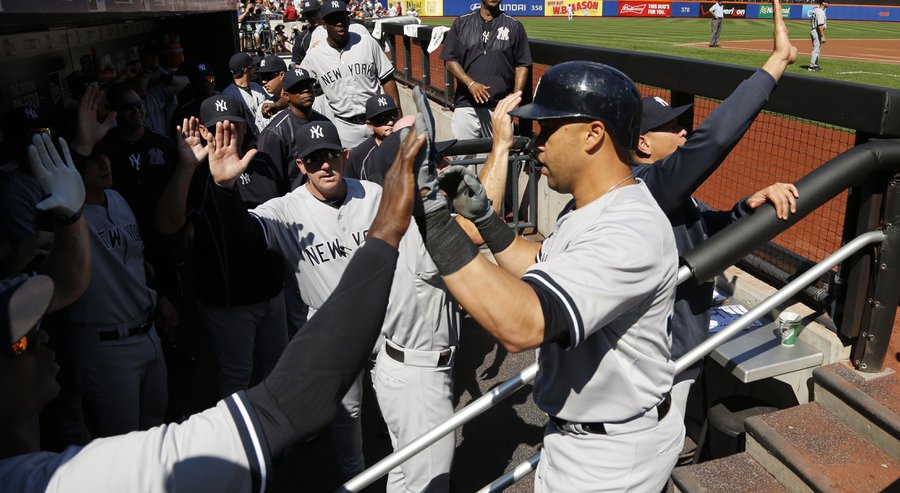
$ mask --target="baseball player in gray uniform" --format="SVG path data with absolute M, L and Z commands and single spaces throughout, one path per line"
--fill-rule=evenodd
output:
M 223 198 L 219 203 L 220 210 L 231 218 L 229 222 L 249 222 L 257 228 L 229 241 L 256 242 L 282 254 L 287 263 L 295 267 L 301 294 L 312 314 L 320 309 L 359 248 L 365 243 L 368 230 L 381 201 L 382 189 L 374 183 L 345 179 L 340 176 L 346 157 L 335 125 L 325 122 L 308 122 L 298 131 L 300 168 L 309 181 L 283 197 L 272 199 L 249 212 L 238 207 L 224 207 L 235 180 L 243 170 L 239 166 L 227 167 L 218 165 L 211 150 L 210 165 L 211 173 Z M 380 345 L 373 376 L 377 397 L 394 445 L 401 446 L 449 418 L 453 414 L 451 373 L 458 333 L 458 316 L 455 304 L 448 294 L 416 228 L 411 228 L 403 238 L 383 330 L 384 341 Z M 449 435 L 391 472 L 388 480 L 388 491 L 446 491 L 456 438 Z M 340 472 L 348 476 L 362 471 L 361 431 L 356 441 L 342 440 L 351 450 L 345 450 Z M 362 391 L 360 382 L 344 399 L 342 405 L 351 425 L 357 425 Z
M 40 452 L 28 425 L 56 392 L 54 353 L 44 346 L 48 336 L 34 327 L 53 297 L 53 284 L 44 276 L 0 280 L 0 345 L 0 382 L 11 398 L 0 399 L 0 483 L 6 491 L 26 492 L 138 491 L 155 492 L 185 491 L 264 492 L 272 484 L 272 459 L 286 452 L 293 443 L 315 432 L 329 421 L 340 398 L 366 362 L 382 324 L 398 256 L 397 249 L 409 223 L 414 186 L 410 165 L 422 142 L 409 140 L 410 148 L 403 150 L 395 172 L 388 176 L 385 197 L 369 230 L 367 242 L 355 252 L 334 292 L 284 352 L 273 372 L 259 386 L 238 392 L 184 422 L 92 442 L 84 447 L 69 447 L 60 454 Z M 234 151 L 227 159 L 238 161 Z
M 810 18 L 811 28 L 810 35 L 812 43 L 812 51 L 808 70 L 817 72 L 821 70 L 818 62 L 822 44 L 826 43 L 825 35 L 825 31 L 827 24 L 826 10 L 828 6 L 828 1 L 821 0 L 818 6 L 810 12 Z
M 397 107 L 401 107 L 399 93 L 393 77 L 394 68 L 374 38 L 367 34 L 361 34 L 350 29 L 349 12 L 344 2 L 337 0 L 328 0 L 322 5 L 321 13 L 328 36 L 326 41 L 310 48 L 300 66 L 315 76 L 326 98 L 317 98 L 321 104 L 328 104 L 324 110 L 314 105 L 313 109 L 332 119 L 337 127 L 344 148 L 351 149 L 357 146 L 371 134 L 365 119 L 365 103 L 372 95 L 384 93 L 393 98 Z
M 446 203 L 437 190 L 439 180 L 422 165 L 417 174 L 423 202 L 417 218 L 428 250 L 452 294 L 477 321 L 511 352 L 537 348 L 540 367 L 534 386 L 534 402 L 550 416 L 535 480 L 535 492 L 626 491 L 661 492 L 682 448 L 684 432 L 683 417 L 671 405 L 670 393 L 674 372 L 667 321 L 672 314 L 678 265 L 674 238 L 667 219 L 644 184 L 630 175 L 628 151 L 638 139 L 641 105 L 639 91 L 627 76 L 608 66 L 591 62 L 566 62 L 548 69 L 538 84 L 533 103 L 511 112 L 518 117 L 539 120 L 541 130 L 534 145 L 551 189 L 574 196 L 558 218 L 555 229 L 541 245 L 516 236 L 491 208 L 484 189 L 470 170 L 454 165 L 441 173 L 441 183 L 457 212 L 473 221 L 500 266 L 492 264 L 482 256 L 451 217 Z

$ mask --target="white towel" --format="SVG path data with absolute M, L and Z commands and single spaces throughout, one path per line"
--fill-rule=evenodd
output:
M 413 37 L 413 38 L 417 37 L 417 32 L 420 26 L 419 24 L 408 24 L 403 26 L 404 35 L 408 37 Z
M 445 33 L 451 28 L 444 26 L 438 26 L 433 28 L 432 33 L 431 40 L 426 50 L 430 53 L 434 52 L 442 43 Z

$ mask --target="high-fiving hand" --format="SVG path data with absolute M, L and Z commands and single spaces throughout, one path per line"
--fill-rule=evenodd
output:
M 61 158 L 48 134 L 35 134 L 32 138 L 32 144 L 28 146 L 27 153 L 33 175 L 38 181 L 48 197 L 37 204 L 37 209 L 41 211 L 52 211 L 65 221 L 78 215 L 83 207 L 85 196 L 85 190 L 81 176 L 75 167 L 66 141 L 62 138 L 58 139 L 62 153 Z
M 244 172 L 258 150 L 252 149 L 241 158 L 238 143 L 237 131 L 235 125 L 228 120 L 216 124 L 214 135 L 210 135 L 208 140 L 210 173 L 215 183 L 224 188 L 234 188 L 236 179 Z

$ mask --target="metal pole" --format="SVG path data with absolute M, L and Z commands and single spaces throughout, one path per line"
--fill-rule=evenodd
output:
M 830 269 L 862 248 L 872 243 L 879 243 L 885 239 L 885 233 L 879 230 L 863 234 L 840 248 L 832 254 L 752 309 L 721 331 L 689 351 L 676 361 L 675 373 L 678 374 L 711 352 L 717 347 L 754 322 L 764 316 L 771 310 L 780 305 Z
M 478 493 L 492 493 L 499 492 L 516 482 L 522 479 L 535 470 L 540 459 L 541 453 L 542 452 L 538 451 L 515 468 L 497 479 L 477 492 Z
M 416 454 L 420 452 L 447 434 L 478 416 L 512 393 L 534 380 L 538 371 L 538 364 L 534 363 L 523 370 L 516 376 L 499 385 L 486 394 L 471 403 L 448 420 L 383 459 L 365 471 L 344 484 L 338 491 L 342 492 L 358 492 Z

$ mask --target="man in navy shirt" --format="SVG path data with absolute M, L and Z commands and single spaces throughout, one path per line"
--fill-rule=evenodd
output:
M 482 0 L 480 9 L 457 18 L 446 35 L 441 57 L 446 63 L 446 67 L 457 80 L 452 127 L 453 136 L 457 139 L 471 139 L 492 136 L 491 113 L 497 103 L 509 94 L 523 89 L 532 61 L 528 40 L 524 27 L 516 20 L 500 10 L 500 0 Z

